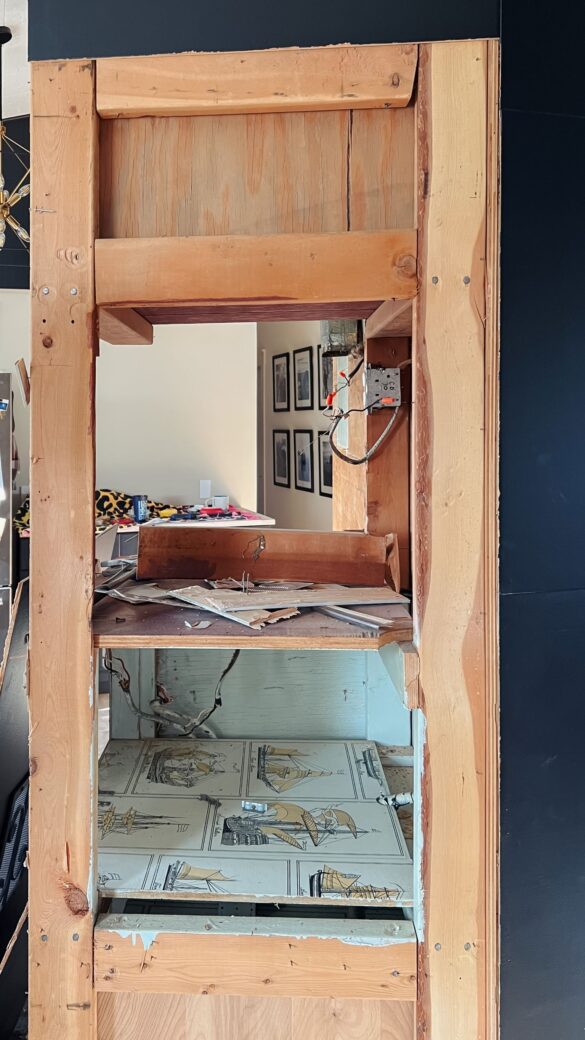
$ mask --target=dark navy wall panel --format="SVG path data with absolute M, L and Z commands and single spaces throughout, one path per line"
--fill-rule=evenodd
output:
M 212 3 L 194 0 L 103 0 L 99 3 L 81 3 L 77 0 L 29 0 L 29 51 L 31 60 L 59 58 L 142 54 L 192 50 L 238 50 L 345 43 L 368 43 L 493 36 L 499 35 L 499 0 L 360 0 L 297 0 L 291 3 L 273 0 L 216 0 Z
M 503 81 L 503 107 L 531 111 L 585 115 L 585 77 L 583 73 L 583 47 L 585 40 L 585 3 L 581 0 L 559 0 L 555 3 L 545 0 L 503 0 L 502 13 L 502 33 L 505 45 L 506 71 Z
M 502 288 L 501 501 L 502 535 L 501 558 L 502 592 L 517 592 L 585 588 L 585 326 L 583 302 L 585 297 L 585 119 L 505 111 L 503 118 Z
M 502 897 L 501 1040 L 575 1040 L 585 1034 L 585 769 L 583 748 L 585 728 L 585 591 L 503 596 L 501 614 L 502 702 L 502 847 L 501 851 Z

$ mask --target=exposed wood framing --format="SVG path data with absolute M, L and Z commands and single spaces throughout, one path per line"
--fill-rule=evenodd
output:
M 127 308 L 99 308 L 98 317 L 99 338 L 110 344 L 119 345 L 151 345 L 153 341 L 153 331 L 151 323 L 135 310 Z
M 494 524 L 495 467 L 493 386 L 488 392 L 491 403 L 486 433 L 486 365 L 492 385 L 496 334 L 493 303 L 486 313 L 486 220 L 488 205 L 496 205 L 495 189 L 486 183 L 488 126 L 496 117 L 493 92 L 487 96 L 488 43 L 475 41 L 422 46 L 418 92 L 420 216 L 420 294 L 415 305 L 414 374 L 414 578 L 415 639 L 420 655 L 420 684 L 428 735 L 423 795 L 425 937 L 420 968 L 419 1028 L 426 1037 L 493 1040 L 495 961 L 493 911 L 495 870 L 493 837 L 486 842 L 486 827 L 492 833 L 498 785 L 494 752 L 495 712 L 494 662 L 487 663 L 486 652 L 494 655 L 496 630 Z M 496 261 L 492 230 L 487 281 L 491 285 Z M 493 491 L 486 494 L 482 473 Z M 494 563 L 486 567 L 491 552 Z
M 207 918 L 116 917 L 112 915 L 99 922 L 95 934 L 95 988 L 104 992 L 137 990 L 142 992 L 282 997 L 363 997 L 390 1000 L 414 1000 L 416 996 L 416 943 L 411 922 L 390 922 L 381 928 L 366 922 L 323 922 L 251 920 L 248 926 L 236 918 L 215 917 L 211 926 Z
M 30 664 L 31 759 L 30 800 L 30 917 L 29 1036 L 34 1040 L 87 1040 L 94 1035 L 95 1015 L 92 984 L 92 937 L 95 900 L 95 843 L 93 813 L 95 763 L 94 667 L 91 628 L 94 552 L 94 376 L 96 347 L 93 280 L 96 225 L 97 121 L 94 104 L 94 69 L 92 63 L 75 61 L 32 65 L 33 241 L 32 267 L 31 470 L 31 523 L 35 531 L 31 559 Z
M 417 650 L 412 642 L 399 642 L 396 648 L 398 653 L 387 650 L 383 648 L 380 652 L 380 657 L 398 693 L 407 709 L 412 711 L 421 707 L 419 684 L 420 662 Z
M 223 1040 L 244 1037 L 250 1040 L 265 1036 L 273 1040 L 394 1040 L 414 1040 L 414 1005 L 408 1002 L 350 999 L 257 998 L 115 993 L 99 993 L 98 998 L 99 1040 L 142 1040 L 146 1037 L 166 1037 L 170 1033 L 182 1040 Z
M 142 307 L 155 304 L 181 304 L 188 300 L 192 305 L 222 302 L 227 304 L 334 303 L 355 300 L 378 300 L 388 297 L 412 298 L 416 292 L 416 233 L 410 229 L 389 231 L 310 235 L 306 234 L 243 236 L 206 236 L 179 238 L 98 240 L 95 245 L 97 303 L 103 306 Z
M 380 337 L 410 337 L 412 333 L 412 314 L 413 308 L 412 301 L 398 300 L 387 300 L 375 312 L 370 315 L 366 322 L 365 334 L 368 340 Z
M 97 63 L 97 109 L 102 118 L 178 115 L 245 113 L 398 107 L 407 105 L 412 95 L 417 61 L 417 46 L 405 45 L 340 46 L 321 48 L 255 51 L 228 53 L 189 54 L 100 59 Z

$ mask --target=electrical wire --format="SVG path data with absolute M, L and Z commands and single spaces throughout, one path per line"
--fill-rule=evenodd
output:
M 353 465 L 360 465 L 365 463 L 371 459 L 383 444 L 389 436 L 396 422 L 401 407 L 396 407 L 387 425 L 376 441 L 366 452 L 361 458 L 355 458 L 344 453 L 337 447 L 333 438 L 336 430 L 340 422 L 350 413 L 342 413 L 335 418 L 329 432 L 328 438 L 332 450 L 336 456 L 346 463 Z M 361 411 L 359 408 L 354 411 Z
M 183 715 L 174 711 L 156 699 L 150 702 L 151 712 L 145 712 L 134 701 L 130 686 L 131 678 L 127 668 L 122 658 L 113 656 L 111 650 L 106 651 L 104 659 L 104 665 L 107 671 L 116 678 L 131 711 L 139 718 L 158 724 L 164 722 L 181 730 L 182 735 L 189 736 L 195 730 L 201 727 L 222 703 L 221 689 L 224 679 L 233 667 L 241 651 L 237 648 L 234 652 L 219 678 L 215 688 L 213 704 L 208 708 L 204 709 L 195 717 Z M 114 661 L 118 662 L 119 668 L 115 667 Z

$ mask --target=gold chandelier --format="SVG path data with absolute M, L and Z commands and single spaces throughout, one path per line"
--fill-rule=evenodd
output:
M 6 229 L 10 228 L 23 246 L 27 251 L 30 243 L 30 235 L 14 214 L 13 209 L 30 194 L 30 152 L 27 148 L 10 137 L 2 115 L 2 46 L 12 38 L 11 30 L 5 26 L 0 28 L 0 250 L 4 247 L 6 240 Z M 4 174 L 4 160 L 5 148 L 11 152 L 24 171 L 15 186 L 11 189 L 7 189 Z

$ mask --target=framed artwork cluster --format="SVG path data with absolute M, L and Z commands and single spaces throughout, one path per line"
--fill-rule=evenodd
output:
M 317 455 L 319 493 L 326 497 L 332 497 L 333 473 L 333 456 L 328 431 L 321 430 L 316 433 L 311 429 L 302 428 L 291 430 L 283 428 L 273 430 L 273 481 L 275 486 L 291 488 L 291 467 L 294 474 L 294 489 L 313 493 L 316 486 L 315 459 Z M 273 412 L 282 413 L 291 411 L 291 399 L 295 411 L 313 411 L 315 404 L 313 365 L 314 347 L 308 346 L 292 351 L 292 388 L 291 383 L 291 361 L 289 352 L 274 355 L 272 361 L 273 401 Z M 333 359 L 323 355 L 322 346 L 317 346 L 317 407 L 321 410 L 327 407 L 328 397 L 333 388 Z

